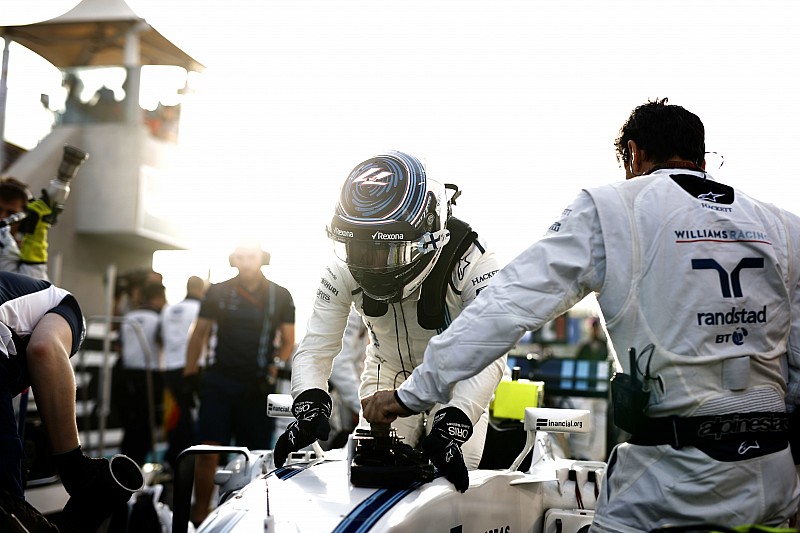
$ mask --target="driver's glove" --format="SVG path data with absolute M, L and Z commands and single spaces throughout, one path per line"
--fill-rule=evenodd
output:
M 469 439 L 473 431 L 472 423 L 467 415 L 457 407 L 450 406 L 442 409 L 436 413 L 430 434 L 422 440 L 421 447 L 430 460 L 461 493 L 465 492 L 469 485 L 469 477 L 460 446 Z
M 309 389 L 301 393 L 295 398 L 291 410 L 296 420 L 289 425 L 286 430 L 277 440 L 273 454 L 274 463 L 277 468 L 283 466 L 289 454 L 310 445 L 317 440 L 326 440 L 330 432 L 329 418 L 331 414 L 332 404 L 330 396 L 324 391 L 320 389 Z

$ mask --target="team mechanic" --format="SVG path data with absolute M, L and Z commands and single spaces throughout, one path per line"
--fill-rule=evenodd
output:
M 416 157 L 394 150 L 359 163 L 345 180 L 328 234 L 333 241 L 337 257 L 323 272 L 307 330 L 292 361 L 292 394 L 296 397 L 292 409 L 296 419 L 276 443 L 274 455 L 276 466 L 282 466 L 289 452 L 310 445 L 315 438 L 327 439 L 331 402 L 327 391 L 333 360 L 342 348 L 342 339 L 352 305 L 362 315 L 370 336 L 359 391 L 362 398 L 381 388 L 398 387 L 421 361 L 428 340 L 444 330 L 457 315 L 479 295 L 499 268 L 496 257 L 484 247 L 467 224 L 451 216 L 451 206 L 459 192 L 453 185 L 445 186 L 427 177 L 423 164 Z M 482 454 L 488 422 L 487 405 L 506 368 L 505 354 L 500 354 L 479 374 L 454 386 L 453 399 L 433 407 L 429 417 L 421 414 L 394 422 L 394 427 L 407 444 L 420 447 L 460 492 L 466 491 L 469 483 L 467 469 L 477 468 Z M 447 188 L 455 190 L 452 200 L 447 199 Z
M 731 527 L 746 524 L 781 525 L 797 512 L 800 491 L 790 448 L 787 412 L 797 412 L 800 384 L 800 218 L 711 179 L 705 172 L 704 126 L 696 115 L 663 99 L 636 107 L 621 129 L 615 145 L 628 180 L 581 192 L 546 234 L 498 273 L 483 295 L 458 318 L 444 334 L 430 341 L 423 363 L 397 391 L 383 391 L 361 402 L 366 420 L 382 423 L 407 413 L 396 397 L 414 412 L 448 398 L 450 385 L 473 374 L 510 346 L 527 330 L 535 330 L 594 290 L 597 294 L 617 361 L 629 379 L 616 375 L 613 384 L 615 421 L 633 435 L 611 453 L 591 532 L 636 533 L 667 525 L 685 526 L 705 522 Z

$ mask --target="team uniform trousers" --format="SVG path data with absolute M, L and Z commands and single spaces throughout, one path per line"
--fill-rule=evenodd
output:
M 118 407 L 124 432 L 120 451 L 142 466 L 146 460 L 149 452 L 155 453 L 153 442 L 161 426 L 163 410 L 163 382 L 161 349 L 158 342 L 160 325 L 160 313 L 151 309 L 138 309 L 126 313 L 120 331 L 122 362 L 121 374 L 123 378 L 117 382 L 122 388 Z

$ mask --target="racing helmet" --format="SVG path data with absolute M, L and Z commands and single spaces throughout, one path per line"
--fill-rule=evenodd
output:
M 432 270 L 450 236 L 446 224 L 451 212 L 444 185 L 428 178 L 423 164 L 415 157 L 399 151 L 390 151 L 361 162 L 352 170 L 343 185 L 331 224 L 327 229 L 328 237 L 333 240 L 336 256 L 344 262 L 364 293 L 375 300 L 397 302 L 414 292 Z

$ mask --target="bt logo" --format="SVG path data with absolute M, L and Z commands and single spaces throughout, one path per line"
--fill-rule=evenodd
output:
M 744 344 L 744 339 L 748 334 L 747 329 L 740 327 L 735 329 L 732 333 L 728 334 L 722 334 L 716 336 L 716 343 L 718 344 L 722 343 L 733 342 L 735 345 L 740 346 Z

